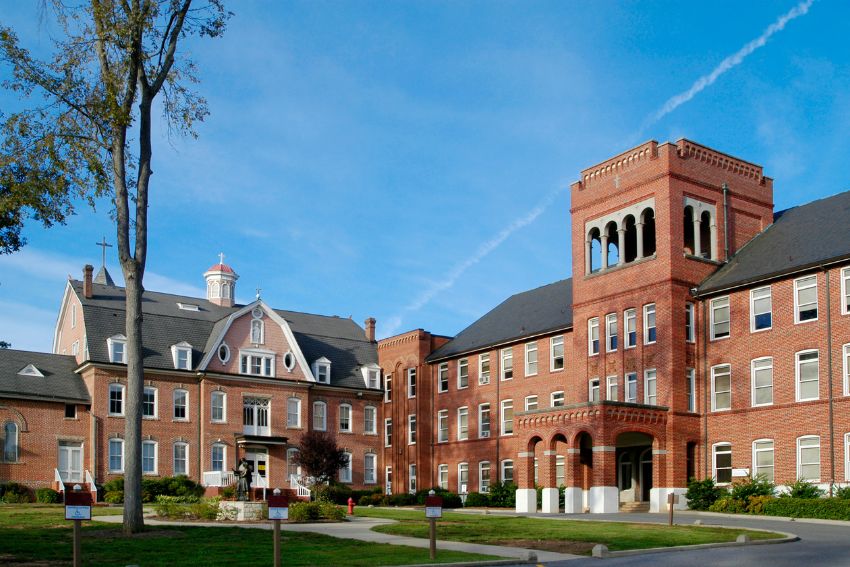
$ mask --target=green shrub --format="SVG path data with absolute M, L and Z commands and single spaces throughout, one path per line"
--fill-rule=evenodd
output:
M 105 502 L 112 504 L 122 504 L 124 500 L 124 495 L 123 491 L 114 490 L 105 492 L 103 498 Z
M 688 489 L 685 496 L 688 500 L 688 507 L 692 510 L 708 510 L 721 496 L 724 492 L 722 488 L 716 486 L 713 478 L 707 478 L 703 480 L 698 480 L 693 477 L 688 484 Z
M 105 493 L 118 491 L 123 493 L 124 489 L 124 477 L 117 477 L 110 480 L 103 485 L 104 494 Z
M 319 516 L 323 519 L 340 522 L 344 520 L 346 515 L 345 509 L 332 503 L 323 502 L 319 504 Z
M 236 497 L 236 488 L 233 486 L 228 486 L 220 489 L 220 495 L 221 499 L 226 500 L 234 500 Z
M 758 496 L 772 496 L 774 493 L 775 485 L 767 479 L 766 475 L 760 474 L 759 475 L 747 477 L 744 481 L 733 484 L 730 491 L 730 496 L 736 500 L 748 501 L 751 497 Z
M 388 497 L 388 504 L 391 506 L 410 506 L 416 504 L 416 499 L 415 495 L 407 493 L 400 494 L 393 494 Z
M 515 508 L 516 492 L 517 486 L 511 482 L 499 482 L 491 484 L 489 492 L 489 505 L 494 507 Z
M 460 508 L 463 504 L 459 495 L 438 487 L 433 487 L 435 488 L 419 490 L 416 494 L 416 505 L 425 505 L 425 499 L 429 494 L 429 490 L 434 490 L 436 495 L 443 498 L 443 508 Z
M 204 493 L 204 487 L 182 474 L 174 477 L 142 478 L 142 500 L 145 504 L 154 502 L 158 496 L 192 496 L 200 498 Z M 120 497 L 114 494 L 111 501 L 103 497 L 108 503 L 123 503 L 124 477 L 117 477 L 103 484 L 104 495 L 120 492 Z
M 842 487 L 839 487 L 834 490 L 834 497 L 840 499 L 846 500 L 850 500 L 850 485 Z
M 188 504 L 189 511 L 192 517 L 203 520 L 216 520 L 218 515 L 220 498 L 214 497 L 215 498 L 199 499 L 197 502 Z
M 388 499 L 385 495 L 379 494 L 366 494 L 368 495 L 363 495 L 357 503 L 358 505 L 365 506 L 382 506 L 388 504 Z
M 333 503 L 347 506 L 348 498 L 353 496 L 353 491 L 348 485 L 342 484 L 334 483 L 329 485 L 320 485 L 316 488 L 315 495 L 315 500 Z
M 730 496 L 723 496 L 715 501 L 708 509 L 710 512 L 733 513 L 745 513 L 747 510 L 747 502 L 743 500 L 734 499 Z
M 774 499 L 764 504 L 764 511 L 765 515 L 799 518 L 813 518 L 837 520 L 850 520 L 850 500 L 835 498 L 819 498 L 809 499 L 787 497 Z
M 746 512 L 752 514 L 764 514 L 765 505 L 776 498 L 772 496 L 766 495 L 756 495 L 750 497 L 747 501 Z
M 58 492 L 50 488 L 40 488 L 36 490 L 36 502 L 52 504 L 60 502 L 60 497 Z
M 467 495 L 465 506 L 468 507 L 486 507 L 490 505 L 490 500 L 488 494 L 481 493 L 477 492 L 472 492 Z
M 163 495 L 178 496 L 190 496 L 200 498 L 204 493 L 204 487 L 200 484 L 193 481 L 185 475 L 180 475 L 173 477 L 164 477 L 160 483 Z
M 819 498 L 824 495 L 824 491 L 810 482 L 803 479 L 799 479 L 789 486 L 789 491 L 781 495 L 782 497 L 802 499 L 812 499 Z
M 154 505 L 154 510 L 158 516 L 173 519 L 204 519 L 211 520 L 217 518 L 219 498 L 206 499 L 202 499 L 194 495 L 175 496 L 161 495 L 156 498 Z
M 289 505 L 289 522 L 299 523 L 314 522 L 320 519 L 320 504 L 316 502 L 296 502 Z
M 11 504 L 16 503 L 30 503 L 34 501 L 33 493 L 29 487 L 15 482 L 9 482 L 4 485 L 3 494 L 0 498 L 3 502 Z

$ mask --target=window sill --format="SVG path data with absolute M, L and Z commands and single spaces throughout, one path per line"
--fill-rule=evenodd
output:
M 80 421 L 80 419 L 79 417 L 69 418 L 71 417 L 66 417 L 65 416 L 64 421 Z
M 353 434 L 353 431 L 343 430 L 341 430 L 337 432 L 341 434 Z
M 523 376 L 526 378 L 529 378 L 537 376 L 539 374 L 536 372 L 534 373 L 527 373 Z
M 448 393 L 448 389 L 444 390 L 438 390 L 438 394 Z
M 173 418 L 172 421 L 174 423 L 188 423 L 191 421 L 187 418 Z
M 155 416 L 144 416 L 141 418 L 145 421 L 159 421 L 159 418 Z
M 210 423 L 213 424 L 217 425 L 221 424 L 225 424 L 228 422 L 225 420 L 211 420 Z
M 364 431 L 364 435 L 373 436 L 377 436 L 378 434 L 379 433 L 375 432 Z
M 107 414 L 107 417 L 114 418 L 121 418 L 121 419 L 125 418 L 125 415 L 123 414 Z

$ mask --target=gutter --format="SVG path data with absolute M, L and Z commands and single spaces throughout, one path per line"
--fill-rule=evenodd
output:
M 826 287 L 825 285 L 826 299 L 827 346 L 828 390 L 828 419 L 830 442 L 830 477 L 829 496 L 833 497 L 833 489 L 835 481 L 835 471 L 836 467 L 835 458 L 834 405 L 833 386 L 833 354 L 831 302 L 830 281 L 830 274 L 829 269 L 825 269 Z
M 528 335 L 521 335 L 498 342 L 485 344 L 455 353 L 440 356 L 436 358 L 426 357 L 425 362 L 430 364 L 452 359 L 458 357 L 487 351 L 496 348 L 511 344 L 515 344 L 548 335 L 552 333 L 561 332 L 567 332 L 573 330 L 574 326 L 571 324 L 564 327 L 558 327 Z

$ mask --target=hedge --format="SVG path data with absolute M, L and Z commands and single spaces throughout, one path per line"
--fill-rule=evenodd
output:
M 766 515 L 799 518 L 812 518 L 836 520 L 850 520 L 850 500 L 835 498 L 823 498 L 807 499 L 786 497 L 784 498 L 773 498 L 764 503 L 763 513 Z
M 345 517 L 345 511 L 339 506 L 326 502 L 296 502 L 289 505 L 289 521 L 295 523 L 300 523 L 313 522 L 321 520 L 342 521 Z
M 158 496 L 188 496 L 201 497 L 204 493 L 204 487 L 183 475 L 173 477 L 151 478 L 142 478 L 142 502 L 147 503 L 155 502 Z M 104 500 L 109 503 L 119 504 L 124 502 L 124 477 L 117 477 L 103 484 Z
M 30 503 L 34 501 L 33 490 L 22 484 L 14 482 L 9 482 L 0 486 L 0 501 L 10 504 L 23 503 Z
M 36 502 L 41 503 L 55 504 L 60 502 L 60 496 L 58 492 L 50 488 L 40 488 L 36 490 Z

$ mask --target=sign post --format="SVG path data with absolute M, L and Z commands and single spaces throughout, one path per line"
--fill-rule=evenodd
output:
M 671 527 L 673 524 L 674 506 L 678 501 L 678 495 L 674 493 L 670 493 L 667 495 L 667 499 L 669 515 L 668 523 Z
M 429 520 L 429 534 L 430 546 L 429 544 L 430 560 L 436 560 L 436 519 L 442 517 L 442 509 L 443 501 L 442 497 L 436 496 L 434 490 L 430 490 L 425 502 L 426 508 L 425 507 L 426 516 Z
M 91 506 L 92 502 L 91 493 L 81 491 L 81 486 L 77 483 L 73 488 L 73 492 L 65 492 L 65 520 L 73 520 L 73 567 L 81 567 L 82 563 L 81 556 L 81 520 L 91 520 Z
M 273 533 L 274 567 L 280 567 L 281 563 L 281 548 L 280 525 L 281 520 L 288 520 L 288 499 L 287 495 L 282 494 L 280 489 L 276 488 L 268 499 L 269 519 L 273 520 Z

